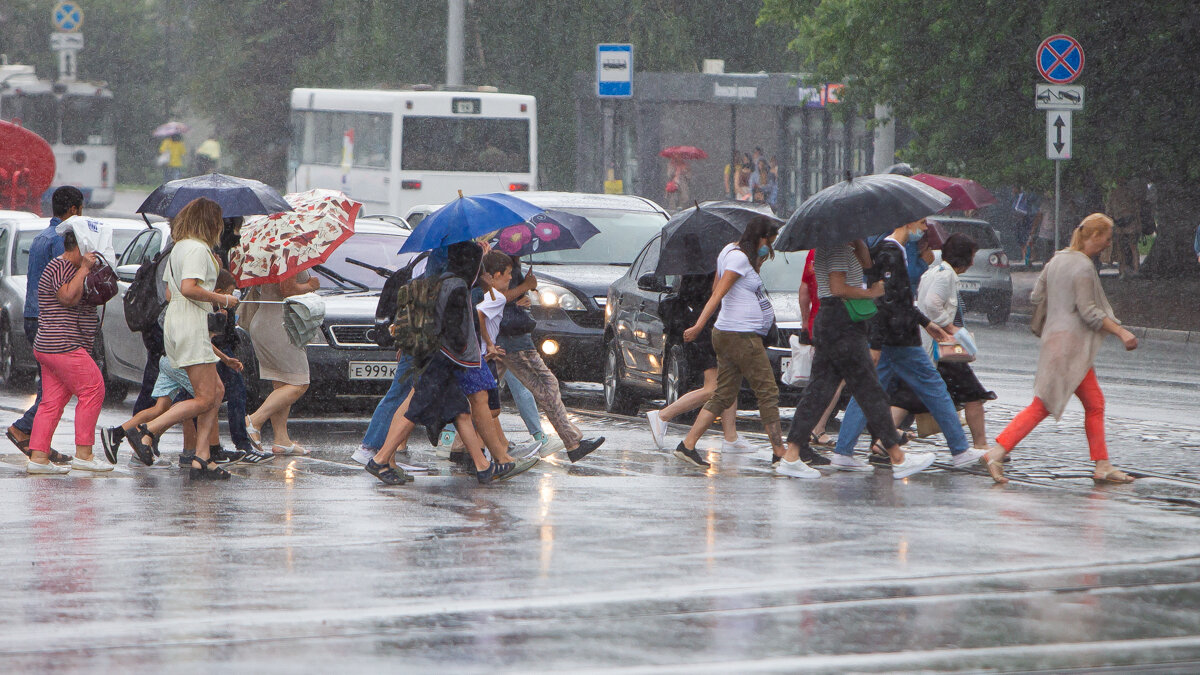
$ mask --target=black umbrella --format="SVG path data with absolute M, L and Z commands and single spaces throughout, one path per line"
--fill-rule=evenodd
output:
M 916 221 L 938 212 L 950 203 L 950 197 L 939 191 L 911 178 L 894 174 L 876 174 L 846 180 L 824 189 L 806 200 L 791 217 L 781 231 L 774 245 L 775 250 L 796 251 L 825 246 L 832 246 L 891 231 L 904 224 Z
M 578 249 L 589 239 L 599 233 L 599 229 L 585 217 L 552 209 L 532 216 L 527 221 L 505 227 L 488 240 L 492 248 L 507 254 L 518 256 L 561 250 Z
M 716 271 L 716 257 L 726 245 L 737 240 L 752 219 L 765 217 L 781 225 L 783 221 L 774 215 L 766 205 L 754 205 L 744 202 L 722 201 L 702 204 L 678 212 L 663 226 L 661 252 L 655 272 L 656 276 L 695 274 L 706 274 Z
M 242 216 L 291 212 L 292 208 L 275 189 L 259 181 L 213 173 L 166 182 L 155 189 L 136 211 L 145 214 L 155 214 L 170 218 L 174 217 L 183 207 L 196 198 L 205 197 L 214 201 L 221 207 L 223 216 L 227 218 Z

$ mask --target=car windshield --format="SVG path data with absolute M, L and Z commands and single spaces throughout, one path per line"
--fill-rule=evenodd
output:
M 381 289 L 386 279 L 372 271 L 347 261 L 348 258 L 393 271 L 401 267 L 411 258 L 413 254 L 398 254 L 399 250 L 407 238 L 398 228 L 398 234 L 372 233 L 357 233 L 339 246 L 324 264 L 326 268 L 351 281 L 360 283 L 374 290 Z M 321 276 L 322 288 L 338 288 L 338 283 Z
M 759 273 L 765 288 L 769 292 L 788 292 L 795 293 L 801 284 L 804 266 L 808 251 L 787 252 L 776 252 L 774 259 L 765 261 Z
M 532 258 L 533 263 L 552 264 L 591 264 L 630 265 L 650 238 L 661 230 L 667 219 L 661 213 L 640 211 L 636 212 L 613 209 L 585 209 L 563 208 L 558 210 L 587 218 L 600 232 L 585 242 L 582 248 L 534 254 Z
M 972 238 L 981 249 L 1001 248 L 1001 244 L 994 229 L 987 223 L 954 221 L 937 221 L 946 231 L 947 236 L 957 233 L 962 233 Z

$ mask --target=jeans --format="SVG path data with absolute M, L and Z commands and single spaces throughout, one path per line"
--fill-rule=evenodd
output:
M 156 325 L 149 330 L 142 332 L 142 340 L 147 352 L 147 359 L 140 390 L 134 405 L 133 415 L 154 406 L 155 402 L 152 392 L 159 373 L 159 361 L 165 354 L 162 330 Z
M 503 377 L 506 384 L 530 435 L 535 437 L 543 432 L 540 415 L 534 396 L 521 382 L 512 371 L 506 371 Z
M 32 434 L 33 424 L 43 396 L 43 386 L 40 378 L 41 372 L 41 364 L 38 360 L 38 370 L 39 378 L 36 397 L 32 406 L 12 426 L 28 435 Z M 31 350 L 35 342 L 38 326 L 38 317 L 24 318 L 23 329 Z
M 41 366 L 45 399 L 35 419 L 29 446 L 31 451 L 49 452 L 52 438 L 67 404 L 73 395 L 78 399 L 74 416 L 75 446 L 94 446 L 96 423 L 102 407 L 105 391 L 103 379 L 94 359 L 85 349 L 78 348 L 66 353 L 47 354 L 35 351 L 35 357 Z
M 410 357 L 402 356 L 398 361 L 395 376 L 389 389 L 377 405 L 361 444 L 365 448 L 377 452 L 382 446 L 385 440 L 393 418 L 397 410 L 408 396 L 413 386 L 413 379 L 411 375 L 412 362 Z
M 968 444 L 952 400 L 940 375 L 922 346 L 901 347 L 884 345 L 882 349 L 877 371 L 880 384 L 886 392 L 897 377 L 904 381 L 922 401 L 941 428 L 952 454 L 957 455 L 968 449 Z M 853 454 L 854 446 L 865 425 L 863 414 L 857 400 L 852 400 L 846 411 L 839 434 L 835 452 L 848 456 Z
M 224 386 L 227 405 L 228 423 L 231 440 L 235 448 L 245 450 L 253 447 L 246 427 L 245 420 L 247 413 L 247 393 L 245 383 L 242 375 L 223 363 L 217 363 L 217 370 Z M 227 356 L 234 357 L 233 348 L 221 349 Z M 218 439 L 214 444 L 220 444 Z

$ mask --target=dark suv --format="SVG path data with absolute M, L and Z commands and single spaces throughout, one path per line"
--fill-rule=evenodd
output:
M 665 398 L 669 403 L 700 385 L 702 374 L 689 372 L 682 351 L 682 345 L 667 338 L 658 310 L 661 299 L 678 284 L 679 277 L 655 277 L 654 271 L 659 259 L 661 234 L 650 239 L 626 273 L 609 286 L 608 299 L 609 313 L 604 332 L 604 393 L 606 410 L 621 414 L 635 414 L 641 400 Z M 768 347 L 768 354 L 778 382 L 784 361 L 790 358 L 789 336 L 800 332 L 802 326 L 798 295 L 807 251 L 775 254 L 775 258 L 764 264 L 761 274 L 775 312 L 779 333 L 778 339 Z M 794 403 L 801 391 L 779 383 L 782 401 Z

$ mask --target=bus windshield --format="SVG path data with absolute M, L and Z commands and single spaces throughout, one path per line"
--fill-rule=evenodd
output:
M 57 101 L 51 93 L 39 94 L 4 95 L 0 102 L 0 115 L 4 120 L 20 124 L 24 128 L 34 132 L 51 144 L 58 143 L 57 116 Z
M 403 120 L 401 170 L 509 173 L 528 173 L 530 169 L 530 120 L 522 119 L 405 116 Z
M 114 143 L 112 107 L 112 100 L 106 97 L 92 96 L 65 96 L 63 100 L 62 143 L 68 145 L 109 145 Z

